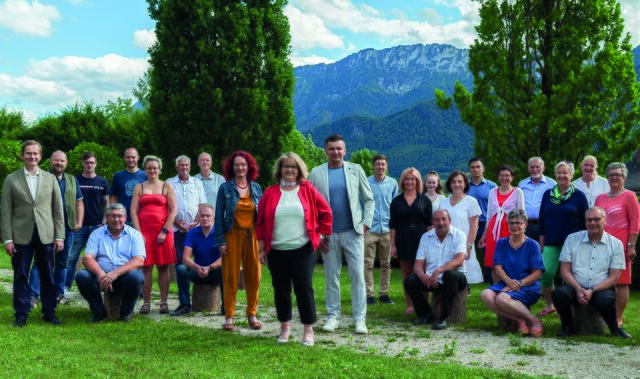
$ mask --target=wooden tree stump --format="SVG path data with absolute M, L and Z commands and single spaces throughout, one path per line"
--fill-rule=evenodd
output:
M 604 335 L 607 329 L 606 324 L 596 309 L 589 305 L 576 304 L 578 305 L 571 304 L 574 320 L 574 326 L 576 333 L 587 335 Z
M 194 284 L 192 292 L 192 310 L 195 312 L 213 312 L 218 313 L 220 310 L 220 286 L 215 286 L 204 284 Z
M 460 323 L 466 321 L 466 306 L 468 294 L 467 287 L 463 290 L 458 292 L 453 301 L 451 313 L 449 317 L 448 321 L 453 324 Z M 436 320 L 439 320 L 441 316 L 443 296 L 442 291 L 434 291 L 432 297 L 431 306 L 436 317 Z
M 497 320 L 499 329 L 510 333 L 517 333 L 519 326 L 517 321 L 508 318 L 500 315 L 497 315 Z
M 120 312 L 122 297 L 120 293 L 116 293 L 105 291 L 103 298 L 104 304 L 107 311 L 108 319 L 118 319 L 120 316 Z

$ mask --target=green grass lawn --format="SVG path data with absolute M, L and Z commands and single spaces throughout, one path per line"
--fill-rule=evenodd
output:
M 3 290 L 0 294 L 0 328 L 3 336 L 0 340 L 0 364 L 3 368 L 2 377 L 161 377 L 176 376 L 203 377 L 336 377 L 523 377 L 519 374 L 464 366 L 447 362 L 446 357 L 433 358 L 391 357 L 350 350 L 346 347 L 319 345 L 309 349 L 295 343 L 279 346 L 272 337 L 258 336 L 247 336 L 184 324 L 167 317 L 160 322 L 144 317 L 135 317 L 131 323 L 109 322 L 93 325 L 86 322 L 90 315 L 88 309 L 74 306 L 62 306 L 58 308 L 58 316 L 66 324 L 61 327 L 53 327 L 42 322 L 38 312 L 32 315 L 25 329 L 12 328 L 13 312 L 10 293 Z M 382 326 L 388 321 L 406 322 L 408 326 L 415 316 L 405 315 L 399 270 L 393 270 L 390 296 L 396 301 L 395 305 L 376 304 L 368 307 L 367 323 L 371 326 Z M 467 320 L 461 328 L 484 330 L 499 333 L 494 315 L 487 311 L 479 299 L 479 293 L 486 285 L 475 285 L 469 298 Z M 631 304 L 626 313 L 626 330 L 635 336 L 640 333 L 638 325 L 638 293 L 633 293 Z M 324 317 L 324 276 L 322 265 L 317 265 L 314 277 L 319 320 Z M 268 268 L 264 267 L 259 305 L 274 305 Z M 623 345 L 638 345 L 638 338 L 627 341 L 606 336 L 600 337 L 583 336 L 574 340 Z M 344 314 L 350 314 L 351 310 L 347 270 L 342 275 L 342 306 Z M 544 338 L 554 338 L 560 324 L 559 319 L 552 317 L 546 320 Z M 0 268 L 10 268 L 9 258 L 5 255 L 0 261 Z M 244 291 L 239 291 L 239 301 L 244 303 Z M 172 284 L 171 292 L 177 293 L 176 286 Z M 543 306 L 537 305 L 533 311 L 538 311 Z

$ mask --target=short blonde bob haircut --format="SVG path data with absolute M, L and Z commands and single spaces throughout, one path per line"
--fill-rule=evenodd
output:
M 308 171 L 307 167 L 305 163 L 301 157 L 295 153 L 291 152 L 287 152 L 279 157 L 275 163 L 274 168 L 273 178 L 276 183 L 280 183 L 283 176 L 282 173 L 282 169 L 285 164 L 295 164 L 298 168 L 298 174 L 296 180 L 299 183 L 301 183 L 308 178 Z
M 416 168 L 412 167 L 409 168 L 405 169 L 402 173 L 399 180 L 399 186 L 400 192 L 404 192 L 405 190 L 404 184 L 404 180 L 407 176 L 412 175 L 417 180 L 416 187 L 416 192 L 421 194 L 423 187 L 422 177 L 420 173 Z

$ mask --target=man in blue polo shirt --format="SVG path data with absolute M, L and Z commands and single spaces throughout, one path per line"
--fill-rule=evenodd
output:
M 197 284 L 207 284 L 220 286 L 222 291 L 221 268 L 221 255 L 215 243 L 215 238 L 213 226 L 214 214 L 214 208 L 210 204 L 206 203 L 199 206 L 197 218 L 199 225 L 189 231 L 186 236 L 183 257 L 183 264 L 178 266 L 178 270 L 184 275 L 188 276 L 190 281 Z
M 121 203 L 108 205 L 106 213 L 106 219 L 107 225 L 101 227 L 92 232 L 86 247 L 83 262 L 86 268 L 76 275 L 76 281 L 79 290 L 84 299 L 88 302 L 93 316 L 88 322 L 96 323 L 106 319 L 107 313 L 100 291 L 107 291 L 122 294 L 122 301 L 120 309 L 120 319 L 125 322 L 131 320 L 134 308 L 142 286 L 143 276 L 139 269 L 144 262 L 146 255 L 144 240 L 141 233 L 126 224 L 126 209 Z
M 493 182 L 484 178 L 483 175 L 485 169 L 483 163 L 479 157 L 474 157 L 469 160 L 468 165 L 470 176 L 470 188 L 468 194 L 476 199 L 480 207 L 482 213 L 479 218 L 478 231 L 476 235 L 476 252 L 481 253 L 482 257 L 484 256 L 484 249 L 477 246 L 478 242 L 482 236 L 486 227 L 487 217 L 488 196 L 491 189 L 497 187 L 496 183 Z M 485 266 L 483 274 L 485 281 L 491 281 L 491 269 L 486 267 Z M 480 259 L 482 263 L 484 258 Z

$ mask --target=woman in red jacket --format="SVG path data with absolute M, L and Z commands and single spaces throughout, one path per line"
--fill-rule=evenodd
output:
M 304 326 L 303 345 L 310 346 L 314 345 L 313 325 L 317 320 L 312 277 L 316 259 L 315 252 L 322 236 L 331 234 L 332 216 L 330 206 L 307 179 L 308 173 L 305 163 L 297 154 L 291 152 L 281 156 L 275 164 L 274 177 L 276 184 L 266 189 L 259 204 L 257 227 L 257 238 L 259 242 L 259 257 L 262 264 L 267 264 L 271 273 L 277 317 L 281 324 L 278 342 L 285 343 L 289 340 L 292 312 L 291 285 L 295 293 L 301 320 Z

